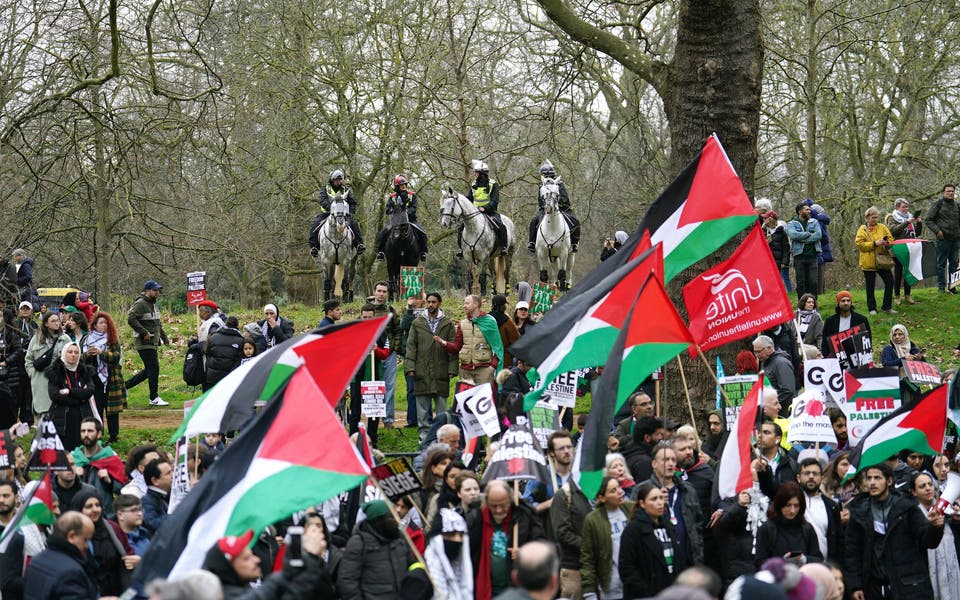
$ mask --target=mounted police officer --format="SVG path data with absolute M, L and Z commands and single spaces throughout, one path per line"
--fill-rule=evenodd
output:
M 347 220 L 353 234 L 353 246 L 358 254 L 363 252 L 365 248 L 359 226 L 355 218 L 356 206 L 356 201 L 353 196 L 351 188 L 344 183 L 344 171 L 337 169 L 329 174 L 328 183 L 320 191 L 318 197 L 321 211 L 315 219 L 311 227 L 308 241 L 311 255 L 317 257 L 319 250 L 317 236 L 331 210 L 331 203 L 338 199 L 344 200 L 349 206 L 349 214 Z
M 473 165 L 475 180 L 467 194 L 467 198 L 484 214 L 493 222 L 497 239 L 496 243 L 501 255 L 508 255 L 508 249 L 507 231 L 497 211 L 499 203 L 499 183 L 489 177 L 489 167 L 482 161 L 474 160 Z M 463 258 L 462 241 L 463 225 L 458 230 L 458 247 L 457 258 Z
M 428 249 L 428 240 L 425 232 L 417 221 L 417 194 L 408 190 L 408 180 L 406 176 L 398 173 L 393 182 L 393 192 L 387 199 L 385 211 L 388 216 L 405 209 L 409 223 L 412 225 L 418 239 L 421 250 L 420 257 L 420 262 L 425 262 Z M 387 226 L 380 231 L 377 241 L 377 252 L 376 261 L 385 261 L 385 244 L 391 228 Z
M 545 199 L 543 195 L 544 184 L 549 180 L 556 184 L 559 191 L 558 206 L 568 223 L 570 228 L 572 252 L 577 252 L 579 248 L 580 234 L 580 223 L 573 213 L 565 185 L 558 176 L 554 167 L 548 159 L 539 169 L 541 180 L 538 195 L 538 212 L 530 223 L 528 249 L 532 253 L 536 253 L 535 245 L 538 227 L 544 216 L 544 205 Z

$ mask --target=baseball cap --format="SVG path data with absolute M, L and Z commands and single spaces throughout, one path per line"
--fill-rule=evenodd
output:
M 33 307 L 30 302 L 26 301 L 21 301 L 18 306 L 18 310 L 23 308 L 26 307 L 30 308 L 32 311 Z
M 523 308 L 528 309 L 530 308 L 529 302 L 525 301 L 518 301 L 516 304 L 515 309 L 519 309 Z
M 144 285 L 144 290 L 162 290 L 163 288 L 157 281 L 153 280 L 147 280 Z

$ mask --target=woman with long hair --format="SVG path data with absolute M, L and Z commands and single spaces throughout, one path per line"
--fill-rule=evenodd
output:
M 629 513 L 633 508 L 633 502 L 624 502 L 624 493 L 616 477 L 608 475 L 603 478 L 595 500 L 595 509 L 587 515 L 583 523 L 581 553 L 581 561 L 582 590 L 584 594 L 593 594 L 601 600 L 619 600 L 626 597 L 632 598 L 635 596 L 625 596 L 624 584 L 620 576 L 619 566 L 622 535 L 627 526 Z
M 876 206 L 872 206 L 864 212 L 865 224 L 860 226 L 856 234 L 855 243 L 859 251 L 859 266 L 865 277 L 867 304 L 870 315 L 877 315 L 877 305 L 875 296 L 876 278 L 880 277 L 884 285 L 884 290 L 881 308 L 885 313 L 893 314 L 897 312 L 892 307 L 893 286 L 892 263 L 892 257 L 888 247 L 893 240 L 891 232 L 884 224 L 879 222 L 880 213 Z M 885 266 L 883 260 L 879 257 L 891 258 L 890 267 Z
M 844 505 L 857 494 L 856 482 L 852 479 L 846 483 L 842 482 L 850 468 L 849 451 L 842 451 L 833 456 L 824 469 L 821 487 L 821 493 Z
M 460 502 L 456 488 L 456 479 L 459 475 L 466 467 L 462 462 L 454 460 L 448 463 L 443 471 L 439 493 L 431 498 L 430 504 L 427 506 L 424 527 L 426 533 L 430 534 L 434 525 L 438 524 L 439 511 L 443 508 L 455 509 Z
M 452 462 L 454 458 L 454 454 L 444 448 L 437 448 L 429 453 L 424 462 L 423 469 L 421 473 L 421 480 L 424 488 L 421 492 L 421 506 L 428 507 L 432 501 L 434 497 L 440 493 L 443 483 L 443 474 L 448 464 Z
M 94 394 L 98 411 L 107 424 L 110 444 L 116 442 L 119 434 L 119 416 L 126 406 L 127 398 L 122 369 L 120 340 L 116 326 L 110 314 L 102 311 L 94 314 L 92 321 L 92 329 L 84 340 L 83 353 L 85 362 L 95 371 Z
M 795 315 L 796 326 L 804 344 L 810 345 L 820 348 L 822 344 L 823 327 L 824 323 L 818 309 L 816 296 L 812 294 L 806 293 L 800 297 Z
M 51 403 L 49 412 L 59 435 L 65 448 L 75 448 L 80 445 L 80 427 L 82 419 L 86 417 L 93 417 L 90 400 L 94 392 L 94 373 L 81 360 L 80 346 L 75 342 L 68 342 L 63 348 L 60 356 L 45 372 L 48 382 L 48 393 Z
M 478 475 L 472 471 L 464 470 L 457 475 L 455 482 L 455 487 L 460 503 L 455 509 L 461 516 L 465 516 L 471 508 L 480 506 L 481 493 L 480 490 L 480 479 Z
M 676 531 L 665 513 L 666 499 L 660 487 L 648 481 L 638 485 L 637 500 L 632 516 L 621 537 L 618 570 L 623 583 L 623 598 L 641 598 L 652 597 L 671 585 L 679 572 L 686 568 L 681 553 L 677 552 L 678 540 Z
M 626 494 L 636 485 L 622 453 L 607 453 L 605 463 L 604 475 L 615 478 L 618 482 L 622 491 Z
M 38 415 L 48 412 L 52 404 L 49 393 L 47 376 L 44 371 L 55 361 L 59 359 L 62 348 L 71 341 L 68 336 L 63 333 L 59 314 L 49 311 L 43 314 L 41 322 L 29 344 L 25 358 L 25 365 L 27 373 L 30 378 L 33 400 L 33 412 Z M 48 359 L 44 364 L 43 359 Z
M 943 527 L 943 536 L 940 543 L 936 548 L 927 550 L 930 579 L 934 593 L 933 600 L 944 600 L 960 598 L 960 563 L 958 563 L 958 534 L 960 534 L 960 523 L 954 518 L 950 518 L 948 527 Z M 910 483 L 910 489 L 925 514 L 929 513 L 937 498 L 938 494 L 937 485 L 929 473 L 920 471 L 913 474 Z M 957 508 L 956 503 L 953 508 Z
M 805 520 L 806 500 L 802 489 L 796 482 L 786 482 L 779 487 L 768 510 L 768 520 L 760 527 L 757 537 L 755 562 L 758 567 L 770 557 L 781 557 L 802 566 L 808 562 L 822 562 L 823 558 L 819 546 L 817 535 L 812 525 Z

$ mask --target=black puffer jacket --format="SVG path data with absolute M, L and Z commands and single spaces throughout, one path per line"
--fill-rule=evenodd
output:
M 736 497 L 723 500 L 721 504 L 722 515 L 714 527 L 713 533 L 717 547 L 724 549 L 720 556 L 721 574 L 725 586 L 741 575 L 750 574 L 755 571 L 753 556 L 753 535 L 747 529 L 747 509 L 739 504 Z
M 4 383 L 14 391 L 24 384 L 25 369 L 24 364 L 25 353 L 27 344 L 23 339 L 18 329 L 12 325 L 8 324 L 0 328 L 0 336 L 3 342 L 3 348 L 0 354 L 0 362 L 6 362 L 6 377 L 0 379 L 0 383 Z
M 660 517 L 663 528 L 672 542 L 673 554 L 672 569 L 668 567 L 664 553 L 665 543 L 658 539 L 653 521 L 642 509 L 638 509 L 622 533 L 618 566 L 623 585 L 623 598 L 643 598 L 656 596 L 659 592 L 671 585 L 677 574 L 688 566 L 677 550 L 676 533 L 667 516 Z
M 94 392 L 94 372 L 85 364 L 80 361 L 75 372 L 71 372 L 69 380 L 62 360 L 56 358 L 44 373 L 48 381 L 48 392 L 52 403 L 50 414 L 58 433 L 65 448 L 75 448 L 80 445 L 80 425 L 83 418 L 93 416 L 89 401 Z M 60 390 L 68 387 L 69 393 L 65 395 L 60 395 Z
M 392 600 L 398 597 L 401 582 L 414 559 L 403 537 L 399 536 L 393 539 L 386 539 L 370 522 L 365 520 L 359 524 L 345 547 L 338 574 L 338 587 L 344 600 Z
M 760 527 L 757 537 L 755 563 L 758 569 L 766 559 L 773 557 L 781 557 L 790 552 L 799 552 L 803 553 L 808 562 L 822 562 L 823 560 L 815 530 L 812 525 L 803 520 L 795 518 L 791 522 L 784 519 L 770 519 Z
M 783 269 L 789 267 L 791 254 L 791 245 L 783 224 L 778 224 L 776 228 L 771 231 L 764 227 L 764 231 L 772 254 L 775 262 L 779 269 Z
M 221 582 L 224 600 L 335 600 L 338 596 L 327 569 L 321 560 L 308 553 L 303 553 L 304 565 L 301 569 L 286 565 L 283 571 L 267 577 L 259 587 L 251 588 L 248 583 L 241 581 L 233 567 L 224 554 L 214 545 L 207 553 L 202 568 L 216 575 Z
M 205 353 L 206 384 L 207 388 L 211 387 L 222 379 L 240 364 L 243 357 L 243 349 L 244 338 L 240 331 L 234 328 L 220 327 L 207 341 Z
M 891 586 L 892 600 L 934 598 L 929 575 L 926 550 L 936 548 L 942 539 L 944 528 L 933 528 L 914 498 L 894 492 L 885 523 L 886 535 L 882 537 L 876 534 L 874 520 L 871 508 L 871 498 L 865 494 L 858 496 L 849 504 L 850 516 L 846 529 L 844 566 L 848 589 L 852 591 L 863 590 L 870 579 L 874 578 L 878 569 L 884 571 Z M 874 565 L 875 556 L 880 556 L 880 565 Z

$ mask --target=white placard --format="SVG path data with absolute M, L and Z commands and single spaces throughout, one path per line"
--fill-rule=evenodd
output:
M 563 407 L 574 408 L 576 403 L 576 394 L 579 375 L 577 371 L 570 371 L 560 375 L 549 384 L 544 395 L 548 394 L 557 406 Z
M 487 383 L 476 387 L 470 391 L 477 390 L 470 397 L 466 398 L 464 404 L 468 412 L 473 413 L 481 426 L 483 433 L 491 437 L 497 435 L 500 431 L 499 421 L 495 404 L 493 400 L 493 392 L 491 384 Z
M 386 417 L 386 387 L 384 381 L 361 381 L 360 389 L 361 391 L 361 409 L 363 414 L 368 418 L 381 418 Z
M 837 441 L 836 436 L 830 420 L 825 412 L 826 408 L 823 392 L 818 389 L 811 389 L 796 397 L 792 404 L 787 441 L 792 444 L 798 442 L 819 442 L 834 445 Z
M 457 403 L 461 418 L 461 423 L 464 430 L 465 438 L 469 439 L 481 436 L 485 434 L 483 427 L 477 417 L 466 405 L 467 400 L 471 398 L 478 393 L 483 386 L 474 386 L 454 395 Z M 490 387 L 488 383 L 483 385 Z
M 806 360 L 804 364 L 804 390 L 819 390 L 823 392 L 823 397 L 828 407 L 838 407 L 846 401 L 845 381 L 839 361 L 835 357 L 826 359 L 814 359 Z

